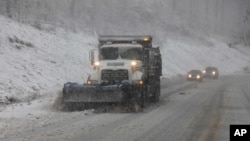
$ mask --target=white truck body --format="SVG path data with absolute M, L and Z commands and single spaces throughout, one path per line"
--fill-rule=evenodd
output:
M 112 80 L 117 81 L 127 82 L 131 84 L 133 83 L 137 83 L 141 80 L 143 73 L 141 68 L 142 66 L 142 60 L 130 58 L 123 58 L 122 55 L 128 51 L 130 49 L 135 49 L 142 50 L 142 46 L 139 44 L 112 44 L 110 45 L 105 45 L 100 47 L 100 51 L 101 50 L 104 48 L 117 48 L 119 53 L 118 53 L 117 57 L 116 57 L 112 59 L 107 59 L 103 58 L 101 51 L 98 55 L 99 57 L 100 58 L 93 63 L 94 71 L 89 77 L 87 81 L 87 83 L 96 84 L 100 84 L 105 82 L 106 81 L 103 76 L 105 70 L 113 71 L 113 75 L 117 75 L 117 79 L 115 78 Z M 127 74 L 119 74 L 119 71 L 123 71 Z M 124 77 L 126 79 L 119 79 L 120 75 L 124 75 L 120 77 Z M 105 74 L 108 75 L 110 74 Z

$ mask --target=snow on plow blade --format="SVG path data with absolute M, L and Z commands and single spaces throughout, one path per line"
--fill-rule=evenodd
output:
M 123 92 L 121 87 L 117 85 L 101 86 L 98 85 L 98 86 L 82 84 L 72 83 L 66 83 L 65 85 L 64 83 L 63 94 L 63 100 L 65 103 L 74 102 L 81 102 L 85 103 L 98 102 L 121 102 L 123 98 Z

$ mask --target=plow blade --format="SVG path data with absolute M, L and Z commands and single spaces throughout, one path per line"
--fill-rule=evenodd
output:
M 81 84 L 73 83 L 66 83 L 65 85 L 64 83 L 63 94 L 63 99 L 64 103 L 70 103 L 74 102 L 85 103 L 89 103 L 108 102 L 122 102 L 123 98 L 123 93 L 122 88 L 117 85 L 101 86 L 97 86 Z

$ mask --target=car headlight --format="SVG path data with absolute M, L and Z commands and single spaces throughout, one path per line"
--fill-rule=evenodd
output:
M 196 78 L 199 79 L 200 79 L 200 75 L 197 75 Z
M 217 73 L 214 71 L 211 73 L 214 75 Z
M 187 76 L 190 78 L 193 76 L 190 74 Z
M 206 72 L 204 69 L 203 71 L 204 75 Z

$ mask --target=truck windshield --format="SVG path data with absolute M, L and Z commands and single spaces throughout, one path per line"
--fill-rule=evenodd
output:
M 100 56 L 101 60 L 115 60 L 119 59 L 134 60 L 142 60 L 142 48 L 136 47 L 105 47 L 103 48 L 102 48 L 100 52 Z

